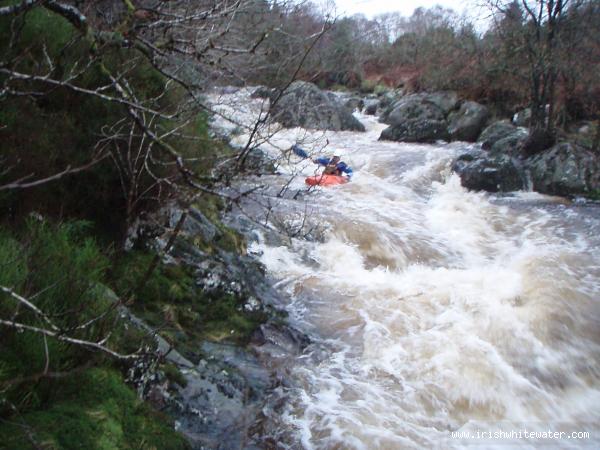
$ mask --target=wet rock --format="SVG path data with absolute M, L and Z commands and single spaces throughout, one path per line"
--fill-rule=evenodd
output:
M 490 154 L 501 154 L 508 155 L 512 157 L 520 157 L 523 142 L 528 138 L 528 131 L 522 128 L 517 128 L 516 131 L 509 135 L 500 139 L 493 144 L 490 150 Z
M 484 155 L 477 157 L 471 155 L 461 156 L 453 165 L 452 169 L 460 176 L 462 185 L 471 190 L 493 192 L 507 192 L 524 189 L 525 187 L 525 179 L 524 172 L 519 163 L 508 155 L 496 154 L 498 155 Z
M 262 401 L 271 382 L 269 372 L 256 357 L 247 351 L 233 346 L 210 343 L 203 343 L 202 350 L 208 356 L 192 369 L 183 372 L 187 385 L 178 389 L 178 403 L 171 406 L 171 414 L 177 417 L 178 430 L 187 437 L 193 448 L 227 449 L 234 448 L 247 448 L 245 445 L 249 431 L 261 409 Z
M 445 115 L 439 107 L 428 101 L 426 94 L 411 94 L 400 99 L 391 105 L 391 106 L 382 116 L 381 121 L 390 125 L 393 127 L 401 125 L 407 121 L 419 121 L 432 120 L 439 121 L 444 120 Z
M 403 93 L 399 93 L 393 92 L 387 91 L 389 92 L 385 92 L 378 97 L 378 108 L 384 111 L 391 112 L 391 109 L 389 109 L 398 99 L 402 97 Z
M 213 241 L 220 233 L 214 224 L 200 211 L 194 207 L 190 207 L 186 217 L 180 229 L 182 233 L 189 235 L 199 235 L 206 241 Z M 173 208 L 169 217 L 169 227 L 174 229 L 179 221 L 183 212 L 181 209 Z
M 441 91 L 425 94 L 424 101 L 432 104 L 439 108 L 445 116 L 457 108 L 459 104 L 459 98 L 457 93 L 452 91 Z
M 342 130 L 365 131 L 364 126 L 336 99 L 329 96 L 311 83 L 300 81 L 293 82 L 280 100 L 271 107 L 272 118 L 286 127 L 301 127 L 305 128 L 338 131 Z
M 375 115 L 377 112 L 379 104 L 379 101 L 376 99 L 366 99 L 364 103 L 364 113 L 368 115 Z
M 274 159 L 261 149 L 259 148 L 253 148 L 248 153 L 244 161 L 244 169 L 256 175 L 264 175 L 277 173 Z
M 259 86 L 258 88 L 254 90 L 250 96 L 252 98 L 256 98 L 271 99 L 274 94 L 276 94 L 276 90 L 263 86 Z
M 530 172 L 534 190 L 546 194 L 567 196 L 587 193 L 600 189 L 600 157 L 588 150 L 570 143 L 560 143 L 545 151 L 526 160 L 525 165 Z
M 273 360 L 284 357 L 301 354 L 302 350 L 310 344 L 310 339 L 304 334 L 285 325 L 273 323 L 268 323 L 262 325 L 254 334 L 251 342 L 256 351 L 260 353 L 264 356 L 268 355 L 268 359 Z
M 404 142 L 434 142 L 438 140 L 448 140 L 447 125 L 445 121 L 425 119 L 417 119 L 415 120 L 408 120 L 395 126 L 391 126 L 382 131 L 379 140 L 390 140 Z
M 280 322 L 285 315 L 277 309 L 284 302 L 266 278 L 264 267 L 254 258 L 221 247 L 216 243 L 225 232 L 221 224 L 214 223 L 197 208 L 191 208 L 168 255 L 164 256 L 164 263 L 183 265 L 192 276 L 194 285 L 189 288 L 200 294 L 198 300 L 215 306 L 214 310 L 207 309 L 191 310 L 185 329 L 171 331 L 169 338 L 176 348 L 123 306 L 119 309 L 121 316 L 150 335 L 155 335 L 155 348 L 148 348 L 147 353 L 151 358 L 137 361 L 130 371 L 128 378 L 142 396 L 175 419 L 177 429 L 187 437 L 192 447 L 198 449 L 263 448 L 261 436 L 256 434 L 257 425 L 270 392 L 286 378 L 283 371 L 275 366 L 291 354 L 298 355 L 309 341 L 305 336 Z M 247 346 L 201 341 L 203 334 L 189 328 L 205 322 L 194 320 L 199 311 L 217 311 L 220 315 L 222 305 L 227 314 L 239 314 L 240 320 L 258 328 L 251 336 L 251 328 L 241 342 L 252 341 Z M 159 225 L 154 247 L 164 248 L 172 230 L 182 217 L 183 211 L 174 204 L 155 213 L 151 221 Z M 181 376 L 173 381 L 157 368 L 158 360 L 165 361 L 179 369 Z M 253 232 L 254 224 L 241 219 L 236 222 L 248 232 Z M 224 297 L 228 303 L 218 304 Z M 212 244 L 205 248 L 207 242 Z
M 489 116 L 488 108 L 476 102 L 466 101 L 461 105 L 459 110 L 450 114 L 448 118 L 448 130 L 451 140 L 456 141 L 456 140 L 472 142 L 476 141 Z
M 489 150 L 496 142 L 509 136 L 517 132 L 519 129 L 507 120 L 502 120 L 493 123 L 484 129 L 477 140 L 481 145 L 484 150 Z
M 353 111 L 356 110 L 360 111 L 362 110 L 364 106 L 364 102 L 362 98 L 355 96 L 354 96 L 344 99 L 344 105 L 349 111 Z

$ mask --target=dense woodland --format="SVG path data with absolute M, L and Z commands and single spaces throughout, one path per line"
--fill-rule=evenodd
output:
M 93 0 L 89 1 L 0 0 L 0 438 L 14 448 L 142 448 L 151 439 L 154 448 L 185 448 L 185 441 L 173 432 L 169 421 L 144 404 L 124 379 L 134 361 L 152 361 L 151 338 L 119 321 L 119 307 L 125 305 L 169 323 L 175 314 L 164 305 L 197 301 L 202 295 L 192 291 L 189 273 L 163 265 L 147 248 L 127 248 L 127 236 L 135 222 L 169 202 L 201 208 L 222 231 L 223 241 L 214 245 L 244 252 L 237 235 L 219 223 L 219 211 L 237 199 L 219 193 L 218 186 L 244 173 L 246 157 L 256 145 L 257 123 L 245 148 L 234 150 L 210 134 L 209 121 L 214 112 L 204 96 L 213 86 L 265 85 L 283 89 L 296 79 L 311 81 L 324 88 L 379 94 L 401 87 L 405 92 L 455 90 L 463 97 L 484 103 L 499 117 L 508 117 L 525 106 L 532 108 L 532 127 L 551 134 L 564 133 L 585 121 L 597 121 L 600 113 L 600 2 L 590 0 L 489 2 L 489 26 L 484 32 L 453 11 L 441 8 L 417 9 L 410 18 L 390 13 L 370 20 L 360 16 L 337 17 L 309 2 L 252 0 L 216 1 Z M 202 309 L 202 315 L 241 331 L 238 344 L 247 339 L 255 320 L 238 317 L 237 305 L 228 297 L 218 310 Z M 162 370 L 177 379 L 176 370 L 162 365 Z

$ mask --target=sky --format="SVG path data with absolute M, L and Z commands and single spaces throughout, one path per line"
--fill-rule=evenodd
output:
M 459 14 L 466 12 L 472 15 L 477 8 L 474 7 L 475 2 L 472 0 L 335 0 L 338 14 L 343 15 L 363 14 L 369 18 L 387 12 L 399 12 L 403 15 L 410 16 L 416 8 L 420 7 L 429 8 L 438 5 L 448 8 L 452 8 Z

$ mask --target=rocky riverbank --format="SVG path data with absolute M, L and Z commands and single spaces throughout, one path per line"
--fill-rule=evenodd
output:
M 286 357 L 298 354 L 309 343 L 307 338 L 286 324 L 281 298 L 268 282 L 262 267 L 253 257 L 246 254 L 245 236 L 221 223 L 217 208 L 212 203 L 195 205 L 184 210 L 174 204 L 137 223 L 130 233 L 129 246 L 133 249 L 150 248 L 163 254 L 162 270 L 166 273 L 179 273 L 178 277 L 172 277 L 171 289 L 186 291 L 177 302 L 156 299 L 152 305 L 141 302 L 122 313 L 144 331 L 156 330 L 157 351 L 162 355 L 163 365 L 157 370 L 141 365 L 132 369 L 132 379 L 140 394 L 158 409 L 168 414 L 175 422 L 176 429 L 184 434 L 194 448 L 259 448 L 261 412 L 269 393 L 286 381 L 285 369 L 278 363 Z M 184 218 L 171 249 L 165 247 L 183 214 Z M 252 230 L 246 226 L 242 231 Z

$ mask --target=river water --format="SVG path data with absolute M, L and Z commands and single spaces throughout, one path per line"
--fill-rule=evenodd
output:
M 297 237 L 273 240 L 266 231 L 249 248 L 264 263 L 278 290 L 284 295 L 290 322 L 310 336 L 312 342 L 302 355 L 285 360 L 288 378 L 278 400 L 283 402 L 277 413 L 266 413 L 269 432 L 280 448 L 335 449 L 469 448 L 599 448 L 600 439 L 600 208 L 594 204 L 574 202 L 523 191 L 500 196 L 466 191 L 449 168 L 453 158 L 471 147 L 463 143 L 425 145 L 379 142 L 377 138 L 384 126 L 371 117 L 356 115 L 367 126 L 367 132 L 311 132 L 301 129 L 283 130 L 262 147 L 275 156 L 298 140 L 313 154 L 339 154 L 356 172 L 349 184 L 306 192 L 303 177 L 314 173 L 315 165 L 293 156 L 280 159 L 279 175 L 254 180 L 268 186 L 262 200 L 248 201 L 246 207 L 250 214 Z M 229 97 L 245 107 L 225 108 L 240 121 L 256 116 L 262 103 L 239 94 Z M 562 435 L 527 435 L 523 432 L 566 432 Z M 286 182 L 290 188 L 280 198 L 275 195 Z M 270 209 L 252 207 L 252 201 L 270 205 Z M 244 132 L 236 140 L 245 141 Z

